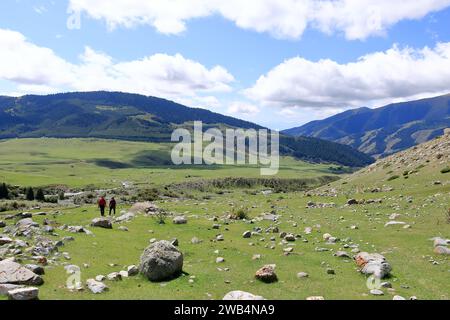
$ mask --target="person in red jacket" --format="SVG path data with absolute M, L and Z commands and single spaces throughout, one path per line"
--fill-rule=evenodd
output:
M 114 217 L 116 214 L 116 201 L 114 197 L 112 197 L 109 203 L 109 214 L 111 217 L 112 210 L 114 213 Z
M 100 209 L 101 216 L 104 216 L 105 214 L 106 201 L 102 195 L 98 201 L 98 206 Z

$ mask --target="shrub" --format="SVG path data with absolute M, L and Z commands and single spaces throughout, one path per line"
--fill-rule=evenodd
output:
M 165 224 L 166 219 L 168 215 L 167 211 L 166 211 L 163 209 L 159 209 L 154 215 L 153 213 L 153 218 L 155 219 L 157 223 L 162 225 Z
M 8 199 L 9 197 L 9 191 L 7 185 L 4 183 L 3 182 L 0 186 L 0 199 Z
M 40 188 L 39 188 L 36 193 L 35 198 L 35 200 L 43 202 L 45 201 L 45 196 L 43 190 Z
M 388 181 L 392 181 L 397 179 L 400 177 L 398 175 L 394 175 L 390 177 L 386 180 Z
M 26 200 L 30 201 L 34 201 L 35 199 L 33 188 L 29 187 L 26 191 Z
M 450 171 L 450 167 L 447 167 L 445 168 L 440 171 L 442 174 L 449 173 Z
M 231 216 L 233 219 L 240 220 L 248 219 L 249 215 L 249 211 L 247 208 L 243 207 L 242 207 L 238 209 L 234 208 Z

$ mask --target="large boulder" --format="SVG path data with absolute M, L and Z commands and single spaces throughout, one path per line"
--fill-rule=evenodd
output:
M 223 300 L 230 300 L 234 301 L 241 300 L 266 300 L 261 296 L 254 295 L 252 294 L 247 292 L 241 291 L 231 291 L 224 296 Z
M 17 263 L 11 260 L 4 260 L 0 262 L 0 284 L 35 285 L 40 285 L 44 282 L 42 278 L 38 275 L 28 269 Z
M 110 220 L 105 218 L 96 218 L 92 220 L 91 225 L 93 227 L 98 227 L 108 229 L 112 229 L 112 224 Z
M 450 249 L 446 247 L 442 246 L 438 246 L 436 247 L 435 247 L 433 252 L 436 254 L 443 255 L 450 255 Z
M 360 267 L 360 271 L 364 274 L 368 275 L 372 275 L 380 279 L 382 279 L 388 276 L 392 270 L 391 266 L 383 255 L 375 253 L 374 254 L 370 254 L 366 252 L 360 252 L 355 258 L 356 264 Z
M 93 279 L 88 279 L 86 282 L 86 284 L 88 288 L 92 293 L 96 294 L 100 294 L 108 290 L 108 287 L 103 283 L 99 281 L 97 281 Z
M 159 209 L 156 205 L 150 202 L 137 202 L 139 203 L 135 203 L 129 210 L 129 212 L 134 213 L 145 213 L 143 214 L 153 213 L 157 212 Z
M 32 300 L 37 300 L 38 298 L 39 293 L 39 289 L 34 287 L 26 287 L 24 288 L 20 288 L 9 291 L 8 292 L 8 298 L 11 300 L 25 301 Z
M 265 283 L 272 283 L 278 281 L 277 274 L 276 276 L 275 269 L 276 265 L 265 265 L 265 266 L 258 270 L 255 274 L 255 278 Z
M 4 284 L 0 284 L 0 296 L 7 296 L 8 292 L 17 289 L 26 287 L 22 285 Z
M 177 216 L 173 218 L 173 223 L 176 224 L 187 224 L 187 219 L 183 216 Z
M 161 281 L 175 277 L 182 272 L 183 262 L 183 254 L 174 246 L 168 241 L 160 241 L 152 244 L 144 250 L 140 260 L 139 271 L 151 281 Z

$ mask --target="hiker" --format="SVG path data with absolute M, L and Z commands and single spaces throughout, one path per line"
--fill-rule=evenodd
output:
M 116 201 L 114 197 L 112 197 L 109 203 L 109 214 L 111 217 L 111 212 L 114 211 L 114 217 L 116 214 Z
M 101 216 L 103 217 L 105 214 L 106 201 L 102 195 L 98 201 L 98 206 L 100 209 Z

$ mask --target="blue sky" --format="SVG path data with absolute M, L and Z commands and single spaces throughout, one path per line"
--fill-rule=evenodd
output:
M 0 4 L 0 60 L 0 94 L 15 95 L 103 89 L 129 91 L 171 99 L 195 107 L 202 107 L 248 120 L 276 129 L 284 129 L 328 116 L 347 109 L 362 106 L 376 107 L 392 102 L 450 93 L 450 0 L 416 1 L 416 5 L 404 5 L 405 1 L 382 1 L 362 0 L 372 11 L 364 12 L 350 0 L 339 0 L 341 7 L 316 7 L 315 0 L 283 0 L 280 5 L 271 0 L 251 1 L 243 8 L 231 1 L 226 5 L 214 1 L 192 0 L 192 6 L 180 5 L 180 0 L 174 0 L 166 10 L 162 1 L 78 0 L 62 1 L 2 0 Z M 68 29 L 67 21 L 75 11 L 68 12 L 68 8 L 76 9 L 75 17 L 80 16 L 80 28 Z M 308 3 L 308 8 L 296 7 Z

